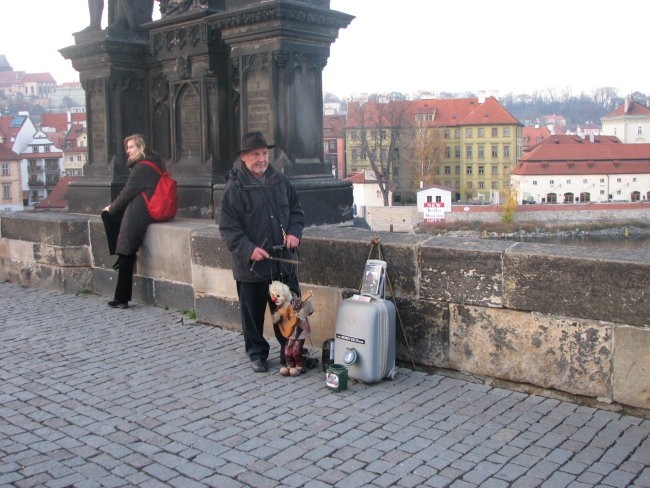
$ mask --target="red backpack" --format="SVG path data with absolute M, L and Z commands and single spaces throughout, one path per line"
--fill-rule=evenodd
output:
M 151 198 L 147 197 L 145 191 L 142 191 L 142 196 L 147 206 L 150 217 L 154 220 L 160 222 L 171 220 L 175 217 L 178 205 L 177 186 L 177 182 L 171 177 L 167 171 L 161 171 L 156 164 L 147 160 L 143 160 L 139 162 L 154 169 L 160 176 L 158 183 Z

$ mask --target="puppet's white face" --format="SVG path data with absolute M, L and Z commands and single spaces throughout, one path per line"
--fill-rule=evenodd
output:
M 283 306 L 289 303 L 291 299 L 291 294 L 289 288 L 285 285 L 279 282 L 273 281 L 269 287 L 269 292 L 271 299 L 276 305 L 278 308 Z

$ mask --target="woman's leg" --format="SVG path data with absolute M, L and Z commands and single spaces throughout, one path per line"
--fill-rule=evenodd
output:
M 116 302 L 123 303 L 128 303 L 132 298 L 132 289 L 134 268 L 136 257 L 136 255 L 125 255 L 119 254 L 117 263 L 118 267 L 118 276 L 114 298 Z

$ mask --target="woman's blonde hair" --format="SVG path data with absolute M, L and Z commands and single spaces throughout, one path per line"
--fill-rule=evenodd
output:
M 141 160 L 145 158 L 146 150 L 146 145 L 143 134 L 136 133 L 128 136 L 124 140 L 124 148 L 126 153 L 127 147 L 129 141 L 133 141 L 136 146 L 137 146 L 139 150 L 135 157 L 129 161 Z

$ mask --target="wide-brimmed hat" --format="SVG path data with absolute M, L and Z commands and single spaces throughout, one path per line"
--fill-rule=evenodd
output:
M 243 136 L 239 152 L 243 152 L 261 148 L 267 148 L 269 149 L 275 147 L 274 145 L 269 145 L 261 132 L 250 132 Z

